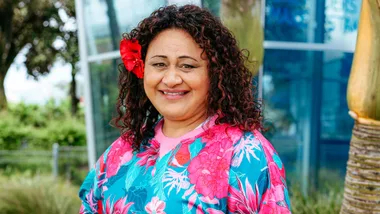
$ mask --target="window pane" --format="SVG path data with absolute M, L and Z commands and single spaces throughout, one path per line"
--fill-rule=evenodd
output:
M 157 0 L 153 1 L 149 0 L 90 0 L 92 1 L 86 0 L 84 4 L 85 16 L 86 35 L 88 51 L 89 55 L 98 55 L 96 54 L 112 51 L 118 49 L 121 36 L 121 33 L 128 32 L 140 22 L 144 18 L 150 15 L 151 12 L 166 4 L 166 0 Z
M 361 1 L 357 0 L 312 0 L 308 1 L 304 0 L 266 0 L 265 21 L 265 40 L 300 42 L 323 43 L 330 43 L 336 45 L 343 45 L 351 47 L 356 39 L 356 32 L 358 25 Z
M 346 163 L 348 158 L 348 147 L 354 121 L 349 117 L 346 96 L 347 83 L 352 60 L 352 54 L 333 51 L 300 51 L 278 50 L 266 50 L 264 62 L 263 88 L 264 108 L 264 117 L 271 128 L 267 135 L 283 160 L 291 179 L 301 176 L 300 172 L 305 169 L 304 160 L 315 158 L 316 162 L 310 167 L 319 167 L 312 169 L 322 173 L 319 177 L 323 183 L 327 171 L 339 171 L 335 174 L 344 175 Z
M 118 88 L 117 84 L 118 80 L 118 72 L 117 65 L 121 62 L 118 60 L 109 60 L 105 61 L 97 62 L 90 64 L 91 85 L 92 99 L 92 103 L 94 123 L 95 130 L 94 131 L 95 136 L 96 154 L 98 158 L 106 149 L 110 144 L 120 136 L 119 131 L 115 128 L 111 127 L 110 122 L 112 117 L 116 115 L 116 102 L 118 94 Z

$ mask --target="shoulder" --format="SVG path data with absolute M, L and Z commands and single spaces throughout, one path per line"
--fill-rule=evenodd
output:
M 98 201 L 103 197 L 102 194 L 104 189 L 103 185 L 107 182 L 109 178 L 117 174 L 122 164 L 128 162 L 133 156 L 131 144 L 127 142 L 121 137 L 120 137 L 114 141 L 99 158 L 96 163 L 90 171 L 81 186 L 79 190 L 79 196 L 82 201 L 82 209 L 85 209 L 87 211 L 91 211 L 91 213 L 97 213 L 98 205 Z
M 232 162 L 232 166 L 238 167 L 242 164 L 248 165 L 251 167 L 257 168 L 258 165 L 262 168 L 270 167 L 271 163 L 275 163 L 276 167 L 283 171 L 283 165 L 279 157 L 277 152 L 269 141 L 257 130 L 251 131 L 246 131 L 242 133 L 241 137 L 234 145 L 234 153 Z
M 133 148 L 132 150 L 131 142 L 122 137 L 119 137 L 113 142 L 99 158 L 97 162 L 95 167 L 97 174 L 105 173 L 106 177 L 108 178 L 117 174 L 118 170 L 119 169 L 121 165 L 123 165 L 131 160 L 133 156 Z
M 277 153 L 272 144 L 259 132 L 261 131 L 255 130 L 251 131 L 244 131 L 242 134 L 240 139 L 236 142 L 235 147 L 236 152 L 240 152 L 246 150 L 253 150 L 261 152 L 266 156 L 273 157 L 273 155 L 277 155 Z

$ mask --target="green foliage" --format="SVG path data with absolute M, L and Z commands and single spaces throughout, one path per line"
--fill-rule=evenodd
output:
M 23 62 L 27 69 L 28 74 L 36 78 L 40 75 L 46 74 L 50 72 L 50 68 L 57 58 L 60 58 L 67 62 L 74 63 L 78 61 L 77 41 L 76 28 L 70 30 L 70 26 L 76 25 L 75 16 L 74 0 L 2 0 L 0 3 L 0 109 L 4 109 L 7 105 L 4 88 L 4 80 L 9 68 L 18 54 L 24 49 L 26 60 Z M 57 40 L 64 44 L 59 46 L 55 44 Z
M 64 102 L 56 106 L 52 100 L 44 106 L 20 104 L 10 105 L 7 111 L 0 112 L 0 150 L 12 150 L 19 149 L 23 146 L 34 149 L 51 149 L 53 143 L 57 143 L 62 146 L 82 146 L 86 145 L 85 138 L 85 130 L 83 110 L 79 112 L 78 117 L 71 117 L 69 109 L 70 103 Z
M 299 184 L 299 178 L 295 175 L 288 174 L 288 179 L 290 179 L 290 193 L 292 213 L 295 214 L 334 214 L 339 213 L 341 206 L 343 198 L 344 186 L 344 176 L 339 173 L 339 171 L 326 168 L 321 168 L 319 171 L 319 182 L 318 189 L 312 191 L 306 196 L 302 193 L 301 188 Z
M 60 180 L 55 180 L 50 176 L 42 175 L 33 177 L 27 174 L 17 174 L 10 177 L 6 177 L 0 176 L 0 207 L 1 213 L 8 214 L 48 214 L 52 213 L 57 214 L 65 214 L 78 213 L 80 205 L 80 201 L 77 195 L 78 187 L 65 183 Z
M 343 196 L 343 187 L 337 186 L 328 188 L 323 190 L 319 190 L 314 192 L 307 196 L 304 196 L 301 192 L 299 186 L 293 186 L 291 189 L 291 206 L 293 214 L 334 214 L 339 213 L 341 207 Z
M 60 151 L 59 156 L 59 162 L 58 160 L 59 166 L 59 175 L 72 183 L 77 185 L 81 185 L 87 174 L 89 170 L 88 167 L 88 159 L 87 152 L 83 152 L 83 150 L 75 150 L 73 151 Z
M 52 151 L 36 151 L 24 149 L 24 150 L 7 151 L 7 153 L 0 154 L 0 174 L 4 176 L 12 176 L 15 174 L 26 173 L 33 176 L 41 174 L 52 174 Z M 60 177 L 77 185 L 80 185 L 83 181 L 88 172 L 88 160 L 86 147 L 61 147 L 58 156 L 58 172 Z
M 29 175 L 37 175 L 42 173 L 43 174 L 51 174 L 52 170 L 51 157 L 34 157 L 30 159 L 32 160 L 26 161 L 18 162 L 12 162 L 10 161 L 6 163 L 4 162 L 0 163 L 0 174 L 3 176 L 8 176 L 6 177 L 12 176 L 16 174 L 25 173 Z M 1 161 L 4 161 L 4 158 L 2 156 Z

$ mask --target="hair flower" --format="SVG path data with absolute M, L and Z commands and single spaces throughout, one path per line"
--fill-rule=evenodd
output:
M 139 78 L 143 78 L 144 74 L 144 64 L 141 58 L 141 46 L 138 41 L 139 40 L 133 39 L 128 39 L 123 38 L 120 43 L 120 50 L 121 58 L 127 70 L 133 73 Z

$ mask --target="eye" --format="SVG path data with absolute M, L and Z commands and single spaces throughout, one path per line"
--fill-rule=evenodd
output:
M 155 67 L 161 68 L 166 66 L 165 63 L 153 63 L 155 64 L 151 64 Z
M 192 69 L 196 67 L 188 64 L 184 64 L 180 67 L 187 69 Z

